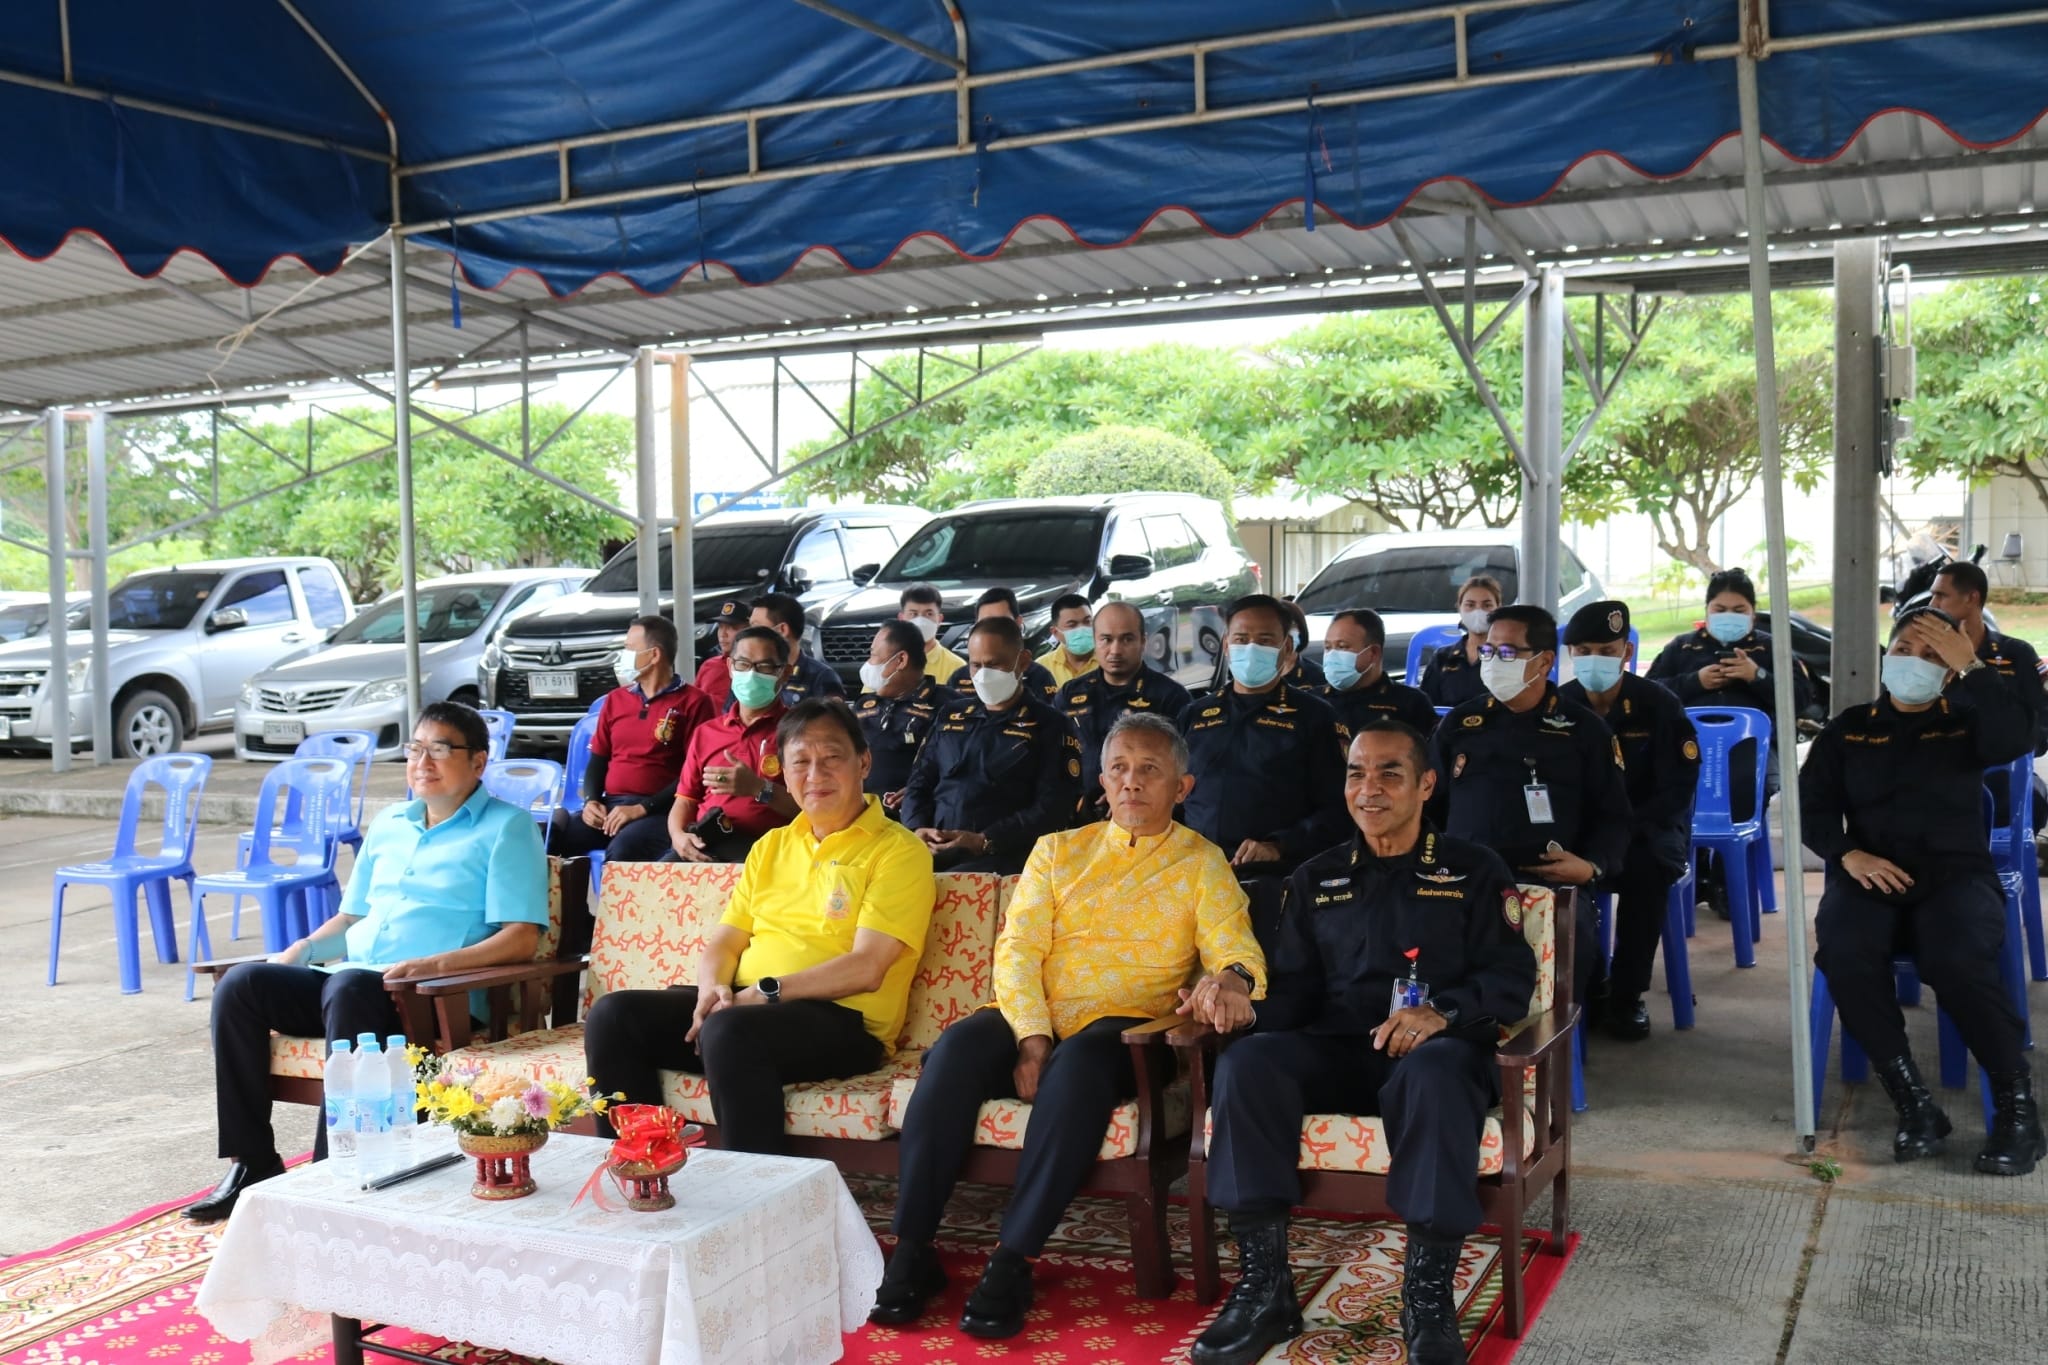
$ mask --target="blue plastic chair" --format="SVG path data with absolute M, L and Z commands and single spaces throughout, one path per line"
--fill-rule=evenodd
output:
M 1743 969 L 1755 966 L 1754 943 L 1760 939 L 1764 891 L 1772 877 L 1771 856 L 1764 807 L 1771 722 L 1762 711 L 1740 707 L 1693 710 L 1691 714 L 1702 753 L 1693 826 L 1693 853 L 1705 851 L 1720 861 L 1726 876 L 1736 965 Z M 1732 748 L 1746 739 L 1755 741 L 1754 814 L 1748 820 L 1734 821 L 1731 812 L 1732 785 L 1745 775 L 1730 773 Z
M 1683 914 L 1694 893 L 1694 874 L 1689 866 L 1685 873 L 1673 884 L 1668 893 L 1660 939 L 1667 990 L 1670 995 L 1674 1030 L 1691 1030 L 1696 1023 Z M 1600 891 L 1595 898 L 1598 919 L 1599 947 L 1604 964 L 1611 968 L 1613 945 L 1613 895 Z
M 192 889 L 195 874 L 192 864 L 200 799 L 211 768 L 210 757 L 179 752 L 146 759 L 132 771 L 126 785 L 113 854 L 105 862 L 60 866 L 54 874 L 47 985 L 56 985 L 65 888 L 72 884 L 106 886 L 112 895 L 120 987 L 124 995 L 141 991 L 137 892 L 142 892 L 149 909 L 152 934 L 160 963 L 174 963 L 179 960 L 169 883 L 174 879 L 185 881 L 193 905 L 195 955 L 204 934 Z M 137 843 L 143 803 L 151 785 L 162 788 L 164 808 L 159 849 L 154 855 L 138 852 Z
M 497 759 L 487 764 L 481 782 L 489 795 L 527 811 L 544 829 L 551 820 L 553 812 L 563 801 L 564 770 L 561 764 L 549 759 Z
M 480 709 L 478 713 L 484 719 L 489 737 L 488 760 L 494 763 L 506 758 L 517 718 L 511 711 L 491 709 Z
M 335 836 L 354 853 L 360 850 L 367 793 L 376 747 L 376 734 L 366 731 L 336 731 L 308 736 L 295 747 L 294 758 L 332 757 L 347 759 L 354 765 L 352 776 L 353 798 L 346 823 Z M 280 826 L 272 831 L 270 845 L 273 851 L 291 850 L 302 858 L 318 855 L 325 832 L 308 826 L 300 791 L 289 791 Z M 243 832 L 237 839 L 237 865 L 246 865 L 251 853 L 253 832 Z M 230 939 L 240 939 L 241 897 L 234 898 L 230 914 Z
M 1996 781 L 2003 772 L 2007 786 L 2008 823 L 1992 831 L 1991 850 L 2009 892 L 2016 888 L 2020 896 L 2020 910 L 2030 976 L 2033 981 L 2048 981 L 2048 938 L 2044 938 L 2043 913 L 2038 856 L 2033 833 L 2033 755 L 2028 753 L 2001 768 L 1987 769 L 1987 781 Z
M 314 928 L 313 904 L 326 906 L 339 900 L 339 885 L 335 872 L 340 830 L 351 820 L 350 799 L 355 763 L 341 758 L 292 758 L 274 768 L 262 783 L 248 862 L 233 871 L 201 876 L 193 883 L 198 902 L 194 914 L 204 935 L 200 909 L 208 893 L 256 898 L 262 917 L 265 952 L 278 952 Z M 307 827 L 317 833 L 313 851 L 300 853 L 295 863 L 281 863 L 272 856 L 287 849 L 272 838 L 280 798 L 289 801 L 296 792 Z
M 568 744 L 567 760 L 560 806 L 572 818 L 579 817 L 582 806 L 581 792 L 584 775 L 591 759 L 590 742 L 597 725 L 597 713 L 603 704 L 601 697 L 573 729 Z M 599 895 L 605 854 L 601 849 L 585 855 L 589 865 L 590 889 L 593 900 Z
M 1417 685 L 1423 660 L 1426 654 L 1463 639 L 1464 633 L 1460 626 L 1426 626 L 1411 636 L 1404 667 L 1403 681 L 1410 686 Z

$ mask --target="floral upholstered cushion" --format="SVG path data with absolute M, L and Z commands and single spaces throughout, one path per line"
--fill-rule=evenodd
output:
M 992 1000 L 993 952 L 1001 913 L 1018 880 L 977 873 L 947 873 L 936 875 L 936 899 L 924 952 L 910 989 L 901 1048 L 920 1051 L 931 1047 L 945 1028 Z
M 893 1065 L 859 1077 L 785 1085 L 785 1132 L 792 1136 L 872 1141 L 888 1138 L 896 1134 L 888 1119 L 890 1088 L 899 1076 Z M 665 1103 L 693 1122 L 708 1124 L 714 1122 L 707 1083 L 701 1075 L 665 1070 L 661 1074 Z
M 1548 887 L 1524 884 L 1518 886 L 1522 903 L 1521 928 L 1525 939 L 1535 955 L 1537 974 L 1529 1011 L 1523 1020 L 1504 1031 L 1503 1037 L 1513 1036 L 1552 1008 L 1556 991 L 1556 892 Z
M 1302 1121 L 1298 1166 L 1302 1169 L 1385 1175 L 1390 1168 L 1391 1154 L 1383 1122 L 1379 1117 L 1336 1114 L 1309 1114 Z M 1500 1174 L 1504 1166 L 1504 1145 L 1500 1120 L 1496 1113 L 1485 1120 L 1477 1175 L 1484 1177 Z M 1526 1109 L 1523 1129 L 1525 1158 L 1533 1151 L 1536 1128 L 1533 1112 Z
M 979 1109 L 975 1139 L 977 1145 L 1009 1150 L 1021 1150 L 1034 1106 L 1012 1097 L 985 1102 Z M 1114 1112 L 1096 1159 L 1111 1160 L 1134 1156 L 1138 1145 L 1138 1107 L 1134 1098 L 1119 1105 Z M 1187 1133 L 1191 1106 L 1190 1088 L 1185 1080 L 1178 1080 L 1166 1086 L 1162 1098 L 1162 1138 Z M 892 1126 L 900 1131 L 919 1077 L 912 1071 L 896 1077 L 889 1098 L 889 1119 Z
M 297 1078 L 318 1079 L 322 1076 L 327 1049 L 323 1039 L 285 1036 L 273 1033 L 271 1041 L 269 1073 L 274 1076 Z
M 509 1075 L 536 1082 L 555 1082 L 580 1088 L 588 1075 L 583 1046 L 583 1029 L 581 1024 L 539 1030 L 498 1042 L 478 1044 L 448 1053 L 444 1061 L 451 1065 L 481 1067 L 487 1078 Z
M 610 990 L 657 989 L 694 982 L 705 939 L 718 922 L 742 869 L 740 864 L 618 863 L 605 865 L 595 923 L 584 1005 Z

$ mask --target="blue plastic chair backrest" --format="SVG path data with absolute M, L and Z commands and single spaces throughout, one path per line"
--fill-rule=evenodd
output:
M 560 802 L 562 808 L 572 814 L 581 809 L 582 801 L 580 795 L 584 776 L 591 758 L 590 742 L 597 728 L 595 715 L 586 715 L 573 727 L 568 743 L 564 784 Z
M 199 800 L 210 773 L 211 758 L 201 754 L 177 753 L 145 759 L 131 772 L 125 790 L 115 849 L 115 858 L 135 856 L 142 806 L 151 785 L 164 789 L 164 806 L 160 853 L 165 856 L 178 855 L 189 861 L 194 848 Z
M 1407 686 L 1417 686 L 1423 659 L 1429 653 L 1461 640 L 1465 634 L 1460 626 L 1425 626 L 1411 637 L 1406 658 L 1404 680 Z
M 1991 834 L 1994 845 L 2008 848 L 2033 837 L 2032 818 L 2034 756 L 2030 750 L 2008 764 L 1986 769 L 1987 781 L 1997 781 L 2002 774 L 2006 782 L 2008 821 L 2002 829 L 1994 829 Z
M 603 707 L 608 694 L 602 694 L 594 700 L 587 709 L 586 716 L 593 719 L 599 714 Z
M 484 720 L 489 737 L 489 761 L 496 762 L 506 758 L 516 721 L 514 714 L 508 711 L 492 709 L 480 709 L 478 713 Z
M 1701 708 L 1688 712 L 1697 733 L 1702 756 L 1695 803 L 1695 827 L 1731 824 L 1733 782 L 1737 776 L 1730 773 L 1730 754 L 1735 745 L 1745 740 L 1755 740 L 1754 790 L 1758 800 L 1754 808 L 1760 815 L 1765 788 L 1772 725 L 1767 714 L 1751 708 Z
M 343 757 L 294 758 L 277 765 L 266 777 L 260 789 L 249 857 L 251 865 L 271 862 L 271 839 L 280 797 L 298 805 L 304 829 L 322 841 L 324 865 L 332 865 L 339 835 L 349 827 L 351 818 L 350 799 L 356 765 Z
M 493 761 L 487 764 L 482 781 L 489 794 L 540 818 L 551 812 L 560 803 L 564 776 L 562 765 L 551 760 L 520 758 Z
M 376 737 L 372 732 L 356 730 L 327 732 L 308 736 L 294 750 L 294 757 L 338 757 L 348 759 L 356 766 L 352 782 L 354 790 L 351 824 L 360 829 L 365 808 L 369 780 L 376 747 Z M 289 807 L 296 802 L 288 802 L 287 823 L 293 821 L 294 813 Z

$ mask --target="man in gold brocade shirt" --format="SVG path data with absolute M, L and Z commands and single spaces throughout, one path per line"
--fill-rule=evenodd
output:
M 1170 720 L 1132 712 L 1115 723 L 1104 742 L 1102 780 L 1112 819 L 1038 839 L 1013 898 L 994 954 L 997 1004 L 955 1024 L 931 1049 L 904 1118 L 894 1230 L 898 1240 L 870 1320 L 888 1324 L 911 1323 L 947 1284 L 932 1244 L 943 1210 L 974 1140 L 978 1110 L 988 1100 L 1013 1097 L 1033 1104 L 1020 1165 L 995 1254 L 963 1311 L 960 1328 L 971 1335 L 1000 1339 L 1019 1332 L 1032 1302 L 1032 1263 L 1095 1161 L 1113 1112 L 1137 1087 L 1123 1030 L 1177 1012 L 1226 1031 L 1250 1024 L 1265 984 L 1265 961 L 1251 930 L 1246 899 L 1223 851 L 1171 817 L 1192 786 L 1186 744 Z

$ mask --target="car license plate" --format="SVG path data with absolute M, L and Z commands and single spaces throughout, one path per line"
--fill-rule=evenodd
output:
M 535 699 L 567 698 L 572 700 L 578 695 L 577 676 L 573 671 L 537 672 L 531 675 L 529 682 L 529 695 Z
M 265 720 L 262 724 L 262 739 L 265 744 L 274 746 L 283 745 L 295 746 L 305 739 L 305 726 L 303 721 Z

